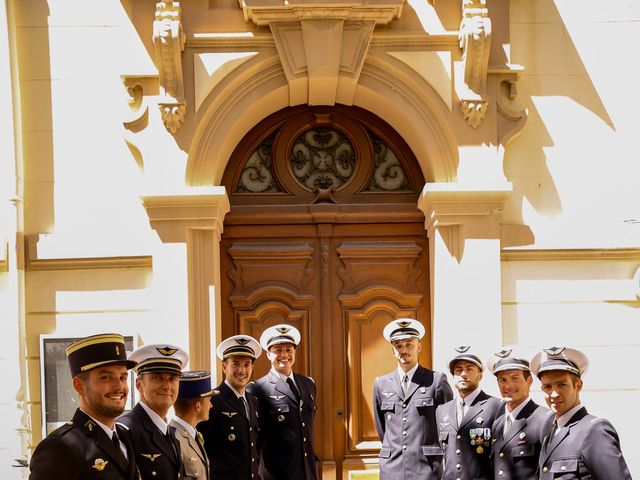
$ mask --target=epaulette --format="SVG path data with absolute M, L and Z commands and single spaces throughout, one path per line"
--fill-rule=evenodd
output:
M 61 436 L 65 435 L 65 434 L 73 429 L 75 425 L 74 425 L 73 421 L 70 420 L 63 425 L 61 426 L 53 432 L 51 432 L 55 434 Z
M 116 424 L 122 427 L 126 430 L 128 431 L 131 429 L 128 426 L 123 423 L 119 422 L 116 422 Z

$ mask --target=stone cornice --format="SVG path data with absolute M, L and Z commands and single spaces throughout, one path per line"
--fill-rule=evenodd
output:
M 425 227 L 429 230 L 438 226 L 463 224 L 473 217 L 483 217 L 500 216 L 504 207 L 504 203 L 512 190 L 511 184 L 507 182 L 490 185 L 470 185 L 454 183 L 426 183 L 421 196 L 418 201 L 418 206 L 425 215 Z
M 640 248 L 602 248 L 582 249 L 569 248 L 565 249 L 503 249 L 501 252 L 501 261 L 573 261 L 596 260 L 623 261 L 636 261 L 640 260 Z
M 275 22 L 298 22 L 304 20 L 339 20 L 356 22 L 361 21 L 373 21 L 377 25 L 385 25 L 401 15 L 403 0 L 388 0 L 384 3 L 376 4 L 369 4 L 365 2 L 355 2 L 343 5 L 335 4 L 328 5 L 322 2 L 312 3 L 304 3 L 290 2 L 284 3 L 271 0 L 266 1 L 260 0 L 240 0 L 240 5 L 243 10 L 245 21 L 251 21 L 259 26 L 265 26 Z
M 158 233 L 163 242 L 173 243 L 186 241 L 186 229 L 193 229 L 212 230 L 216 231 L 218 236 L 222 234 L 224 218 L 230 207 L 229 200 L 223 187 L 189 187 L 182 191 L 143 196 L 141 198 L 151 225 Z

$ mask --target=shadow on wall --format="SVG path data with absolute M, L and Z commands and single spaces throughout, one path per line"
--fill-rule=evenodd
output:
M 509 219 L 509 223 L 523 223 L 523 208 L 525 199 L 535 211 L 551 217 L 559 215 L 563 212 L 562 200 L 549 169 L 545 149 L 556 146 L 543 118 L 533 102 L 536 97 L 548 99 L 555 97 L 566 98 L 589 110 L 615 132 L 615 127 L 574 43 L 554 0 L 527 0 L 511 6 L 511 62 L 523 65 L 525 69 L 518 84 L 519 96 L 517 101 L 528 108 L 528 121 L 521 135 L 514 139 L 506 151 L 503 165 L 505 176 L 513 183 L 514 191 L 505 210 L 505 217 Z M 560 110 L 557 114 L 569 116 L 569 112 Z M 566 118 L 567 125 L 571 125 L 571 118 Z

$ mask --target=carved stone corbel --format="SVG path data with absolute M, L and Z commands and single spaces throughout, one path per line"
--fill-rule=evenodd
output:
M 186 103 L 184 97 L 184 90 L 181 57 L 185 42 L 185 35 L 182 29 L 180 2 L 168 0 L 156 3 L 155 20 L 153 24 L 153 41 L 155 48 L 155 62 L 159 72 L 160 84 L 164 98 L 159 102 L 159 106 L 164 124 L 171 133 L 175 133 L 183 123 L 186 110 Z
M 480 125 L 486 114 L 489 102 L 487 99 L 480 98 L 478 99 L 473 99 L 461 100 L 460 104 L 463 117 L 469 126 L 475 129 Z
M 465 82 L 470 89 L 479 94 L 483 94 L 486 89 L 488 65 L 490 51 L 491 29 L 491 22 L 486 4 L 487 0 L 463 0 L 462 11 L 462 19 L 460 27 L 459 40 L 460 47 L 463 51 L 464 74 Z

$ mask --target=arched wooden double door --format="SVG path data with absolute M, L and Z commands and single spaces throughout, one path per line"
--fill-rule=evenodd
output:
M 223 337 L 242 332 L 258 338 L 266 327 L 279 323 L 292 323 L 303 333 L 294 370 L 313 377 L 318 387 L 319 408 L 315 428 L 315 451 L 321 460 L 323 479 L 353 478 L 372 478 L 364 471 L 376 467 L 379 444 L 372 421 L 372 389 L 374 378 L 396 367 L 389 344 L 382 337 L 383 326 L 393 318 L 409 316 L 429 324 L 429 289 L 428 248 L 423 216 L 415 204 L 425 182 L 414 157 L 404 141 L 382 120 L 356 107 L 299 107 L 283 110 L 262 121 L 241 141 L 229 163 L 223 179 L 231 201 L 231 212 L 227 215 L 221 244 Z M 269 368 L 264 356 L 255 364 L 254 379 L 263 375 Z M 423 341 L 422 363 L 430 364 L 430 334 Z

